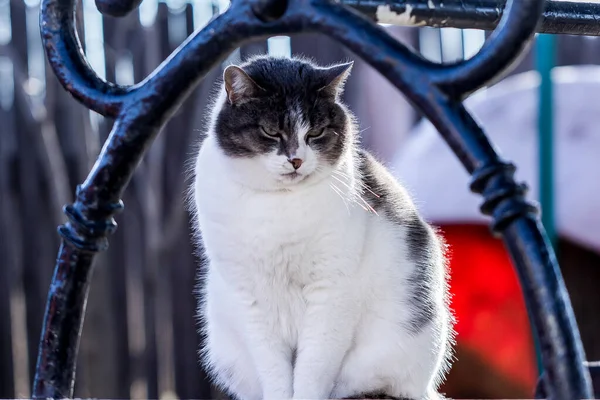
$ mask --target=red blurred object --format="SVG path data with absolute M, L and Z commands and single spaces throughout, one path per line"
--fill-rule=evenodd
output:
M 488 227 L 475 225 L 443 225 L 440 230 L 449 245 L 452 303 L 457 321 L 456 327 L 458 343 L 472 350 L 487 364 L 511 381 L 527 387 L 534 388 L 537 378 L 537 371 L 534 346 L 526 309 L 518 278 L 502 242 L 491 235 Z

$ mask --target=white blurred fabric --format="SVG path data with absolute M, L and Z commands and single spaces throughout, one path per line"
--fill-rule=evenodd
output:
M 361 59 L 356 58 L 352 74 L 352 79 L 355 84 L 351 105 L 352 109 L 359 119 L 363 144 L 381 160 L 388 161 L 392 159 L 408 135 L 414 123 L 415 115 L 414 110 L 404 97 L 402 93 L 377 71 Z M 394 26 L 386 26 L 385 29 L 395 38 L 404 43 L 409 42 L 412 33 L 411 28 Z
M 556 67 L 553 72 L 554 91 L 555 199 L 556 228 L 560 235 L 588 248 L 600 251 L 600 102 L 597 97 L 600 92 L 600 66 Z M 470 177 L 438 133 L 427 120 L 417 126 L 394 155 L 390 166 L 396 175 L 416 198 L 417 204 L 427 219 L 440 224 L 457 222 L 488 223 L 490 219 L 479 212 L 481 197 L 470 192 L 468 188 Z M 527 183 L 530 188 L 528 198 L 538 200 L 538 132 L 537 117 L 539 77 L 535 70 L 510 77 L 490 88 L 477 93 L 465 102 L 503 158 L 517 165 L 516 179 Z

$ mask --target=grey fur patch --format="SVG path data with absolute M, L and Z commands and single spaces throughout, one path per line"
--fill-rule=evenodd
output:
M 413 333 L 418 333 L 438 315 L 438 309 L 433 299 L 432 289 L 438 286 L 439 282 L 436 282 L 437 271 L 434 270 L 437 266 L 431 256 L 433 246 L 437 245 L 432 228 L 420 218 L 416 218 L 411 223 L 407 224 L 407 238 L 411 260 L 416 263 L 416 269 L 408 281 L 410 290 L 410 301 L 413 307 L 413 317 L 410 327 Z
M 292 351 L 291 359 L 292 365 L 292 369 L 294 369 L 296 364 L 297 358 L 297 348 L 293 348 Z
M 389 172 L 366 151 L 359 151 L 359 168 L 365 188 L 361 195 L 377 212 L 395 224 L 404 226 L 407 230 L 406 234 L 410 259 L 416 266 L 414 273 L 408 278 L 409 294 L 409 302 L 413 309 L 413 316 L 408 327 L 412 333 L 418 333 L 429 323 L 436 318 L 439 311 L 434 300 L 434 290 L 440 286 L 443 277 L 438 270 L 436 255 L 439 251 L 434 246 L 442 246 L 431 226 L 420 217 L 408 196 Z
M 325 128 L 325 135 L 306 141 L 324 160 L 333 164 L 338 161 L 346 148 L 354 139 L 351 114 L 338 100 L 341 89 L 350 66 L 323 68 L 304 60 L 292 58 L 278 58 L 267 56 L 262 56 L 250 60 L 239 67 L 262 89 L 253 94 L 252 98 L 239 103 L 225 102 L 218 114 L 215 125 L 215 133 L 219 146 L 231 157 L 253 157 L 275 151 L 281 155 L 292 156 L 299 145 L 296 129 L 299 120 L 304 121 L 313 132 L 319 132 Z M 337 90 L 320 90 L 329 85 L 336 85 Z

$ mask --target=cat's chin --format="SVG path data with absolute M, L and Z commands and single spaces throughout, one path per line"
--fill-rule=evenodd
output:
M 292 188 L 296 186 L 303 185 L 311 179 L 312 174 L 303 174 L 295 172 L 290 173 L 282 174 L 278 177 L 277 182 L 279 186 L 283 189 L 288 189 Z
M 282 180 L 285 182 L 300 182 L 307 178 L 308 176 L 309 175 L 299 173 L 297 172 L 293 172 L 289 173 L 281 174 Z
M 274 191 L 292 191 L 296 189 L 300 189 L 310 187 L 321 182 L 328 175 L 322 171 L 313 171 L 309 173 L 301 173 L 293 172 L 291 173 L 279 174 L 273 182 L 275 186 Z

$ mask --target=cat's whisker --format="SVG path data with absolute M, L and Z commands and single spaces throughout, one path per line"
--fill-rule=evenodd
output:
M 350 176 L 342 172 L 334 171 L 333 174 L 344 179 L 348 182 L 352 180 L 357 181 L 353 179 Z
M 369 211 L 369 209 L 363 205 L 358 202 L 354 201 L 353 200 L 351 197 L 345 197 L 349 200 L 358 205 L 366 211 Z M 341 183 L 345 185 L 349 188 L 352 189 L 352 188 L 345 183 L 340 180 L 337 180 Z M 341 192 L 343 191 L 340 189 L 332 183 L 329 183 L 332 185 L 338 190 Z M 361 198 L 366 205 L 370 207 L 364 200 L 364 199 Z M 354 192 L 352 197 L 355 197 L 356 195 Z M 359 196 L 358 196 L 359 198 L 361 197 Z
M 381 196 L 371 190 L 367 185 L 363 183 L 361 186 L 372 194 L 378 198 L 382 197 Z
M 354 191 L 356 191 L 354 187 L 350 185 L 350 180 L 345 178 L 346 177 L 340 177 L 335 175 L 331 175 L 331 178 L 336 180 L 339 182 L 344 184 L 345 186 Z
M 375 209 L 363 198 L 359 195 L 357 196 L 367 205 L 371 212 L 378 216 L 380 216 L 379 215 Z
M 360 129 L 358 133 L 359 135 L 371 128 L 370 126 L 368 127 L 367 127 L 361 130 Z
M 331 176 L 350 190 L 353 196 L 357 196 L 359 195 L 358 193 L 353 186 L 351 186 L 348 182 L 344 182 L 343 180 L 338 177 L 334 175 Z
M 366 208 L 364 209 L 375 214 L 378 215 L 378 214 L 374 208 L 362 197 L 360 195 L 356 194 L 356 197 L 361 200 L 364 204 Z
M 363 205 L 357 202 L 355 203 L 358 205 L 366 211 L 369 211 L 369 209 Z
M 345 196 L 343 191 L 333 183 L 330 183 L 330 185 L 339 196 L 346 201 L 350 199 L 346 196 Z
M 367 185 L 363 182 L 359 180 L 355 181 L 363 188 L 368 191 L 372 194 L 378 198 L 382 197 L 381 196 L 370 189 L 368 185 Z M 338 170 L 334 170 L 333 173 L 340 176 L 345 178 L 350 179 L 348 175 L 347 174 L 343 172 Z
M 344 185 L 349 189 L 353 191 L 354 196 L 361 200 L 368 208 L 368 210 L 372 212 L 377 215 L 379 215 L 375 209 L 356 191 L 348 183 L 344 182 L 336 176 L 332 174 L 332 178 L 336 179 L 336 180 Z
M 331 177 L 337 180 L 345 185 L 349 188 L 351 189 L 351 187 L 336 176 L 334 175 L 338 175 L 344 178 L 348 176 L 343 174 L 343 172 L 339 175 L 338 171 L 333 171 L 334 173 Z M 360 187 L 368 191 L 374 196 L 378 198 L 382 197 L 380 196 L 374 192 L 366 185 L 362 182 L 358 181 L 354 181 L 359 183 Z M 375 214 L 379 215 L 368 202 L 357 193 L 356 192 L 356 196 L 360 198 L 364 203 L 369 205 L 369 208 L 371 208 Z
M 355 189 L 353 187 L 348 184 L 350 183 L 345 182 L 338 177 L 334 175 L 332 175 L 332 178 L 337 180 L 339 182 L 346 186 L 348 189 L 353 190 Z
M 344 177 L 347 178 L 349 178 L 349 175 L 346 173 L 342 171 L 338 170 L 333 170 L 333 173 Z
M 330 186 L 335 193 L 341 198 L 348 211 L 349 214 L 350 212 L 349 206 L 341 191 L 341 190 L 334 185 L 332 184 L 330 184 Z
M 352 179 L 348 173 L 345 172 L 340 170 L 334 170 L 333 173 L 348 180 L 350 180 Z M 359 180 L 357 180 L 353 179 L 357 183 L 361 185 L 361 186 L 365 184 Z

